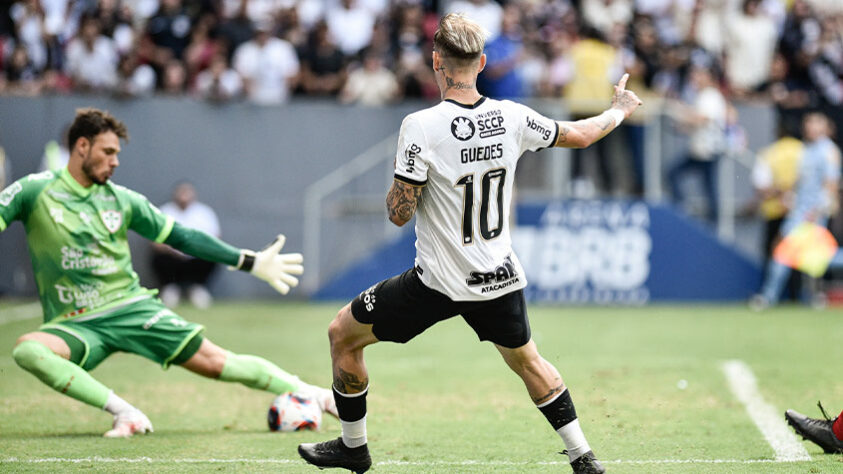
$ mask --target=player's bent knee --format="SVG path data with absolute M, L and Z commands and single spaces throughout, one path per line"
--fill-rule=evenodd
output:
M 341 325 L 340 320 L 342 313 L 342 309 L 331 322 L 329 325 L 328 330 L 329 341 L 333 344 L 341 334 Z
M 336 317 L 329 326 L 329 337 L 332 356 L 335 357 L 345 354 L 360 351 L 368 345 L 379 341 L 372 332 L 371 325 L 364 324 L 357 321 L 351 311 L 351 305 L 349 304 L 339 311 Z
M 339 349 L 346 346 L 348 342 L 347 332 L 344 328 L 338 316 L 331 323 L 328 330 L 330 343 L 332 351 Z
M 16 347 L 22 343 L 26 341 L 36 340 L 37 338 L 38 337 L 34 333 L 30 332 L 22 335 L 16 340 Z
M 328 329 L 329 339 L 332 346 L 348 338 L 349 333 L 348 326 L 348 321 L 350 317 L 353 320 L 350 310 L 350 306 L 346 305 L 337 314 L 330 324 Z
M 37 341 L 30 339 L 20 340 L 12 352 L 12 356 L 16 363 L 23 369 L 31 372 L 37 370 L 39 360 L 42 360 L 46 351 L 51 352 L 45 345 Z

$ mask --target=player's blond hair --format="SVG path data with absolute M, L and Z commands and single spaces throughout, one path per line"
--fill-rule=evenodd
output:
M 486 38 L 488 34 L 480 25 L 460 13 L 450 13 L 441 18 L 433 39 L 434 49 L 439 54 L 447 61 L 452 61 L 461 66 L 465 66 L 479 59 L 483 53 Z

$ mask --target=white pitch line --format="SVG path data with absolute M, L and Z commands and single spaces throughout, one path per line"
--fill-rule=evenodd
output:
M 731 360 L 724 363 L 722 368 L 727 378 L 731 390 L 736 397 L 745 407 L 749 415 L 775 453 L 775 460 L 780 461 L 805 461 L 812 459 L 805 448 L 797 439 L 788 427 L 783 419 L 783 413 L 765 401 L 758 389 L 757 380 L 749 366 L 740 360 Z
M 0 459 L 0 464 L 20 463 L 27 464 L 62 464 L 100 463 L 151 464 L 165 463 L 184 464 L 236 464 L 240 463 L 253 464 L 299 464 L 305 461 L 298 459 L 278 459 L 244 458 L 221 459 L 177 458 L 173 459 L 142 457 L 132 458 L 114 458 L 94 456 L 82 458 L 60 458 L 56 457 L 42 458 L 19 458 L 15 457 Z M 563 461 L 539 461 L 535 462 L 466 460 L 458 461 L 414 461 L 388 460 L 374 463 L 378 466 L 399 466 L 422 467 L 449 466 L 528 466 L 532 465 L 553 466 L 566 466 L 570 463 Z M 656 459 L 654 460 L 610 460 L 600 461 L 606 464 L 647 465 L 654 464 L 770 464 L 800 462 L 795 460 L 787 461 L 771 459 Z
M 36 302 L 33 303 L 23 304 L 0 311 L 0 325 L 20 321 L 37 318 L 41 315 L 41 305 Z

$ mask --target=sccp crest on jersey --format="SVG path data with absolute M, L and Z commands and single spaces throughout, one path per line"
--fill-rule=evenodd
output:
M 467 117 L 460 116 L 453 119 L 451 123 L 451 131 L 454 137 L 462 141 L 466 141 L 472 138 L 475 133 L 475 124 Z

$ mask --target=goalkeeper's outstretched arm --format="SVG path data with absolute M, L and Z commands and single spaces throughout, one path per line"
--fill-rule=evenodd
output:
M 265 281 L 282 294 L 287 294 L 292 287 L 298 286 L 298 279 L 292 275 L 303 274 L 302 255 L 298 253 L 280 254 L 286 238 L 281 234 L 265 249 L 257 252 L 246 249 L 238 249 L 209 234 L 175 223 L 171 233 L 164 242 L 180 251 L 197 258 L 227 265 L 233 268 L 248 272 Z

